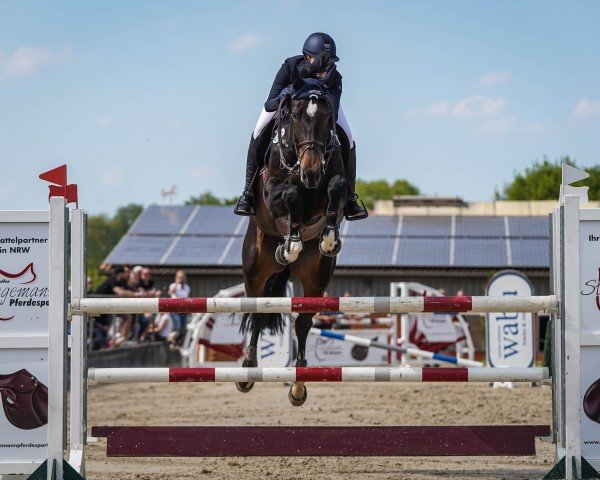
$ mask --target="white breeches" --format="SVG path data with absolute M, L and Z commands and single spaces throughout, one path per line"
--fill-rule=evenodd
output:
M 266 112 L 264 108 L 263 108 L 256 125 L 253 134 L 253 138 L 257 139 L 264 129 L 275 116 L 277 112 Z M 353 138 L 350 127 L 344 114 L 341 104 L 338 111 L 338 116 L 337 125 L 343 129 L 349 141 L 350 147 L 353 148 L 354 144 Z

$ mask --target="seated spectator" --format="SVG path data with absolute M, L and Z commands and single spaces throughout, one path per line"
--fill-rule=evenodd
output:
M 175 275 L 174 282 L 169 285 L 168 294 L 171 298 L 189 298 L 191 291 L 191 287 L 186 282 L 186 273 L 182 270 L 178 270 Z M 186 315 L 181 313 L 172 313 L 171 316 L 173 323 L 174 336 L 179 337 L 183 336 L 183 331 L 186 324 Z
M 133 297 L 134 295 L 126 289 L 126 282 L 129 275 L 129 270 L 120 266 L 113 269 L 110 276 L 97 287 L 93 294 L 102 295 L 114 295 L 122 297 Z M 103 314 L 95 318 L 93 331 L 92 348 L 96 349 L 108 347 L 108 334 L 111 327 L 112 320 L 111 315 Z
M 157 314 L 154 320 L 153 324 L 150 329 L 153 334 L 156 341 L 171 342 L 173 339 L 173 323 L 172 319 L 171 314 L 167 313 Z
M 140 277 L 138 285 L 138 291 L 145 297 L 161 297 L 161 291 L 156 287 L 152 276 L 151 269 L 147 267 L 143 267 L 140 271 Z M 150 326 L 152 325 L 154 314 L 150 313 L 147 313 L 142 315 L 138 316 L 139 327 L 138 330 L 138 334 L 140 341 L 145 341 Z
M 317 328 L 324 329 L 331 329 L 337 320 L 342 314 L 341 312 L 322 311 L 317 313 L 313 318 L 313 326 Z M 323 297 L 330 297 L 330 295 L 326 292 L 324 292 Z

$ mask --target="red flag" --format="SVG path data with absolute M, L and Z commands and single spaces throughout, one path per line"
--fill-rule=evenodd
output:
M 49 186 L 49 199 L 54 196 L 63 197 L 67 200 L 67 203 L 75 203 L 78 209 L 78 192 L 76 184 L 70 184 L 66 186 L 52 185 Z
M 62 186 L 67 186 L 67 164 L 63 165 L 43 173 L 39 175 L 39 178 L 50 183 Z

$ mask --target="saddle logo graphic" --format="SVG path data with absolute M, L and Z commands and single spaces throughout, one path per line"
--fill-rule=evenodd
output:
M 3 288 L 3 285 L 7 284 L 28 285 L 36 281 L 37 275 L 35 271 L 33 262 L 26 266 L 20 271 L 15 273 L 0 268 L 0 306 L 4 305 L 7 298 L 11 298 L 9 302 L 9 306 L 16 306 L 20 305 L 16 299 L 12 299 L 11 297 L 17 296 L 30 298 L 42 295 L 47 297 L 47 289 L 33 288 L 27 288 L 9 287 Z M 14 315 L 7 317 L 0 316 L 0 321 L 7 321 L 13 319 Z
M 579 293 L 584 296 L 595 295 L 595 302 L 598 309 L 600 312 L 600 268 L 598 268 L 598 275 L 596 279 L 592 279 L 588 281 L 584 284 L 585 288 Z

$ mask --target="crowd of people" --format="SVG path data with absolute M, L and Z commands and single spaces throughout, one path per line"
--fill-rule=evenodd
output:
M 126 342 L 164 341 L 172 344 L 176 344 L 181 341 L 186 327 L 186 314 L 166 313 L 155 314 L 147 313 L 136 315 L 100 315 L 94 319 L 91 343 L 93 349 L 107 348 L 120 345 Z M 113 296 L 129 298 L 157 298 L 165 294 L 170 297 L 179 298 L 188 298 L 192 290 L 186 280 L 186 273 L 182 270 L 177 271 L 174 280 L 164 292 L 155 285 L 150 267 L 136 266 L 132 268 L 117 266 L 111 270 L 111 275 L 95 289 L 92 288 L 92 281 L 88 278 L 87 284 L 88 296 L 100 297 L 105 296 Z

